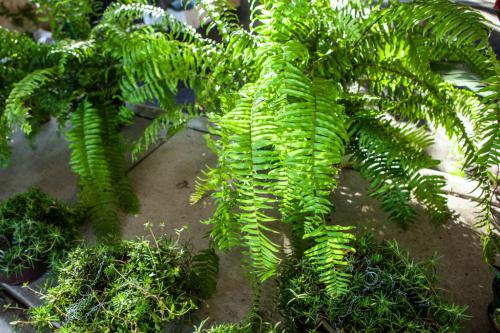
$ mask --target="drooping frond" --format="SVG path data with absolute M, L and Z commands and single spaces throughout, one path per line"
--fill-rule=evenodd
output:
M 174 110 L 172 111 L 167 111 L 153 120 L 144 131 L 142 135 L 134 144 L 132 148 L 132 159 L 137 160 L 140 155 L 148 151 L 150 147 L 161 140 L 166 140 L 174 135 L 183 129 L 189 117 L 184 114 L 181 110 Z
M 269 196 L 273 184 L 268 182 L 269 178 L 268 171 L 273 167 L 269 163 L 273 152 L 267 148 L 272 142 L 272 138 L 274 134 L 269 126 L 269 116 L 266 112 L 265 106 L 259 97 L 257 88 L 249 85 L 240 93 L 240 97 L 236 102 L 235 107 L 224 115 L 220 124 L 221 128 L 231 134 L 224 148 L 228 154 L 222 157 L 226 159 L 227 166 L 235 180 L 233 185 L 238 193 L 236 200 L 238 208 L 241 212 L 237 213 L 242 235 L 247 251 L 252 269 L 258 278 L 263 281 L 274 274 L 278 260 L 277 253 L 279 248 L 268 236 L 275 231 L 268 224 L 277 220 L 268 213 L 273 209 L 273 203 L 277 201 Z
M 320 281 L 324 283 L 328 292 L 335 296 L 344 293 L 348 290 L 350 279 L 350 274 L 343 269 L 348 264 L 345 258 L 346 254 L 354 250 L 350 243 L 354 237 L 348 232 L 352 230 L 352 227 L 333 226 L 325 225 L 321 225 L 305 235 L 306 240 L 310 238 L 314 240 L 315 245 L 306 250 L 305 255 L 311 262 L 314 268 L 318 273 Z
M 70 142 L 71 154 L 71 159 L 70 163 L 74 172 L 80 176 L 81 191 L 79 195 L 81 205 L 88 209 L 89 215 L 97 232 L 97 236 L 104 237 L 117 235 L 118 225 L 117 208 L 120 207 L 127 211 L 137 211 L 137 202 L 130 188 L 126 177 L 120 140 L 115 129 L 116 124 L 110 118 L 105 116 L 87 100 L 83 100 L 71 115 L 71 123 L 72 127 L 67 133 L 67 137 Z
M 495 199 L 498 199 L 498 193 L 500 165 L 500 66 L 497 62 L 495 69 L 497 73 L 497 77 L 492 77 L 486 81 L 486 87 L 481 91 L 485 96 L 482 101 L 487 107 L 486 111 L 479 125 L 481 136 L 481 147 L 478 152 L 473 171 L 473 178 L 479 181 L 479 186 L 481 190 L 481 196 L 479 201 L 480 217 L 476 224 L 477 228 L 484 228 L 483 243 L 484 251 L 486 260 L 491 263 L 495 263 L 495 257 L 500 251 L 500 239 L 497 234 L 500 229 L 500 222 L 494 212 L 492 206 Z
M 47 60 L 47 54 L 51 51 L 51 46 L 37 43 L 27 35 L 5 29 L 0 27 L 0 64 L 0 166 L 3 167 L 9 162 L 10 156 L 9 140 L 13 131 L 19 129 L 12 126 L 23 127 L 27 130 L 31 131 L 28 137 L 32 137 L 41 123 L 45 121 L 54 105 L 49 103 L 45 103 L 46 99 L 40 98 L 33 99 L 28 103 L 18 103 L 11 100 L 17 105 L 11 105 L 10 121 L 5 114 L 5 109 L 8 98 L 14 88 L 16 88 L 18 97 L 27 89 L 34 88 L 39 84 L 35 79 L 42 79 L 40 76 L 34 75 L 29 79 L 22 80 L 29 74 L 42 68 L 51 67 L 51 65 Z M 30 112 L 28 119 L 28 114 L 23 114 L 27 109 L 31 109 L 36 112 Z M 38 89 L 34 89 L 36 93 Z M 23 80 L 24 83 L 19 82 Z
M 194 275 L 195 287 L 200 288 L 199 293 L 203 298 L 207 298 L 214 294 L 216 290 L 217 285 L 217 281 L 219 270 L 219 258 L 213 248 L 208 248 L 210 249 L 203 250 L 197 253 L 192 259 L 192 271 Z
M 51 81 L 55 72 L 55 68 L 48 68 L 34 71 L 15 84 L 8 98 L 7 98 L 5 110 L 0 121 L 6 124 L 12 129 L 19 126 L 27 135 L 31 132 L 31 127 L 28 120 L 29 116 L 30 108 L 25 102 L 35 91 Z
M 117 199 L 114 195 L 113 186 L 103 147 L 103 125 L 97 110 L 88 101 L 84 101 L 73 113 L 71 117 L 72 129 L 67 132 L 67 138 L 70 142 L 71 154 L 71 159 L 70 163 L 74 172 L 80 176 L 80 181 L 82 188 L 81 193 L 79 194 L 82 204 L 89 209 L 90 216 L 95 222 L 98 229 L 106 234 L 115 232 L 107 228 L 117 228 L 117 216 L 114 208 L 118 205 Z M 105 230 L 100 230 L 102 225 Z
M 494 76 L 485 81 L 486 85 L 482 90 L 485 95 L 481 102 L 487 106 L 485 114 L 480 118 L 478 132 L 482 134 L 481 141 L 481 148 L 478 153 L 479 157 L 477 163 L 488 166 L 498 166 L 500 163 L 500 84 L 500 64 L 497 64 L 496 69 L 498 73 L 497 76 Z
M 438 162 L 425 154 L 424 150 L 433 142 L 428 133 L 422 128 L 418 128 L 410 124 L 401 124 L 393 120 L 377 117 L 377 112 L 367 112 L 363 114 L 357 114 L 359 121 L 352 130 L 353 143 L 356 147 L 353 152 L 352 160 L 357 164 L 363 176 L 370 180 L 369 189 L 372 195 L 382 201 L 382 206 L 390 215 L 392 221 L 406 227 L 414 219 L 416 214 L 411 202 L 414 197 L 425 206 L 430 214 L 436 221 L 445 222 L 450 216 L 447 206 L 447 201 L 442 188 L 445 184 L 445 179 L 441 176 L 421 175 L 421 169 L 434 167 Z

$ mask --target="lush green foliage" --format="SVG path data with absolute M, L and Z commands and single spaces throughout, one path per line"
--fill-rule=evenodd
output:
M 7 275 L 18 274 L 24 269 L 32 267 L 37 262 L 53 263 L 62 256 L 62 251 L 68 247 L 70 241 L 76 238 L 79 214 L 72 208 L 54 199 L 38 189 L 33 188 L 26 192 L 5 200 L 0 206 L 0 273 Z
M 414 221 L 415 213 L 411 200 L 415 199 L 423 205 L 435 221 L 444 222 L 450 217 L 443 189 L 444 177 L 423 175 L 419 170 L 437 165 L 423 150 L 433 141 L 427 129 L 441 127 L 460 144 L 465 155 L 464 167 L 471 178 L 478 180 L 483 191 L 480 204 L 483 216 L 478 226 L 485 227 L 485 253 L 493 254 L 494 222 L 490 207 L 492 195 L 490 167 L 497 165 L 499 156 L 499 125 L 498 82 L 500 67 L 488 42 L 489 30 L 479 13 L 446 0 L 416 1 L 409 3 L 392 2 L 386 8 L 360 1 L 326 1 L 286 0 L 253 2 L 251 32 L 245 31 L 238 23 L 236 14 L 226 0 L 202 1 L 210 26 L 218 30 L 223 39 L 219 44 L 208 41 L 191 29 L 181 25 L 160 8 L 137 5 L 114 6 L 106 12 L 99 31 L 107 37 L 106 48 L 123 63 L 128 79 L 121 82 L 132 101 L 156 98 L 167 111 L 159 124 L 166 124 L 176 112 L 170 105 L 179 81 L 197 91 L 197 106 L 203 106 L 213 123 L 212 133 L 217 139 L 208 142 L 219 157 L 217 168 L 208 170 L 192 201 L 211 191 L 217 206 L 214 216 L 207 223 L 213 224 L 212 237 L 217 248 L 225 250 L 242 245 L 246 248 L 247 264 L 257 284 L 273 275 L 279 262 L 280 246 L 272 240 L 276 222 L 281 221 L 291 226 L 296 254 L 308 259 L 330 292 L 340 294 L 347 292 L 349 280 L 344 257 L 352 251 L 350 227 L 326 224 L 333 206 L 328 195 L 337 187 L 335 175 L 339 172 L 345 159 L 353 163 L 370 182 L 372 195 L 381 199 L 392 220 L 404 226 Z M 430 63 L 445 59 L 461 60 L 482 76 L 489 94 L 482 99 L 470 92 L 459 89 L 432 72 Z M 155 17 L 156 25 L 144 26 L 143 16 Z M 147 139 L 154 137 L 160 127 L 157 123 Z M 468 130 L 465 122 L 471 122 L 473 128 Z
M 8 79 L 19 81 L 6 86 L 6 108 L 0 115 L 0 155 L 3 161 L 7 161 L 9 153 L 8 144 L 12 134 L 17 128 L 21 128 L 25 134 L 32 134 L 37 120 L 43 116 L 44 121 L 52 116 L 58 119 L 62 129 L 67 129 L 66 136 L 70 142 L 71 154 L 71 167 L 80 177 L 80 204 L 87 209 L 88 215 L 93 222 L 99 237 L 115 236 L 118 230 L 117 210 L 133 213 L 138 211 L 138 202 L 130 187 L 126 176 L 125 143 L 119 127 L 130 122 L 133 116 L 132 112 L 124 107 L 121 99 L 119 81 L 122 74 L 121 66 L 103 51 L 101 43 L 92 38 L 85 41 L 62 40 L 49 47 L 26 42 L 33 50 L 32 54 L 14 45 L 11 52 L 24 52 L 35 57 L 43 50 L 47 50 L 46 62 L 35 68 L 28 67 L 25 63 L 13 62 L 4 63 L 6 72 L 22 71 L 25 76 L 12 77 Z M 65 2 L 51 8 L 47 15 L 60 15 L 59 10 L 75 11 L 81 19 L 90 20 L 89 14 Z M 71 16 L 65 16 L 65 20 L 71 20 Z
M 67 261 L 58 268 L 58 285 L 48 290 L 45 305 L 31 311 L 32 322 L 40 329 L 51 328 L 53 323 L 59 323 L 61 327 L 58 332 L 158 332 L 164 324 L 178 319 L 198 308 L 200 301 L 200 290 L 206 287 L 199 282 L 205 272 L 198 270 L 186 248 L 180 247 L 176 243 L 162 238 L 157 240 L 153 234 L 154 244 L 147 241 L 123 241 L 110 246 L 101 245 L 94 248 L 77 248 L 69 254 Z
M 321 322 L 325 322 L 336 331 L 349 332 L 458 332 L 460 328 L 459 324 L 464 318 L 465 309 L 454 305 L 446 304 L 439 295 L 434 285 L 436 281 L 435 268 L 435 257 L 424 263 L 415 263 L 406 252 L 401 251 L 397 243 L 392 241 L 377 245 L 372 236 L 363 235 L 355 244 L 358 253 L 348 256 L 348 270 L 353 276 L 348 292 L 340 297 L 334 298 L 323 292 L 324 287 L 311 264 L 304 260 L 291 259 L 285 262 L 279 275 L 279 308 L 291 332 L 311 332 L 318 328 Z
M 26 133 L 30 133 L 31 129 L 29 118 L 29 101 L 35 96 L 39 96 L 47 105 L 51 104 L 50 115 L 58 118 L 60 123 L 64 124 L 69 120 L 71 127 L 66 134 L 72 151 L 70 163 L 74 172 L 79 175 L 82 189 L 80 193 L 80 204 L 87 208 L 99 236 L 115 235 L 118 228 L 117 208 L 130 212 L 137 212 L 138 203 L 130 188 L 126 175 L 126 168 L 124 140 L 119 130 L 121 125 L 131 120 L 131 112 L 122 107 L 122 102 L 115 98 L 119 92 L 118 79 L 121 71 L 116 63 L 102 55 L 97 44 L 91 41 L 62 43 L 52 50 L 51 55 L 53 66 L 32 72 L 15 84 L 9 95 L 3 119 L 8 128 L 13 129 L 20 127 Z M 10 132 L 6 131 L 8 135 L 3 140 L 8 141 Z
M 47 59 L 51 46 L 39 45 L 28 36 L 20 33 L 10 31 L 0 27 L 0 40 L 2 44 L 0 51 L 0 81 L 3 83 L 0 86 L 0 166 L 4 166 L 7 162 L 9 156 L 8 143 L 4 138 L 10 134 L 8 129 L 5 123 L 6 119 L 4 116 L 6 104 L 11 91 L 15 86 L 17 82 L 33 71 L 47 66 L 48 59 Z M 30 110 L 36 109 L 36 112 L 30 111 L 27 116 L 29 119 L 30 135 L 36 132 L 36 129 L 46 120 L 50 113 L 50 109 L 39 96 L 34 95 L 33 97 L 25 106 Z

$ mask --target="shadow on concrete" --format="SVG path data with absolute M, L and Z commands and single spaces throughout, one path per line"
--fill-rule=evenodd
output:
M 471 210 L 475 206 L 466 200 L 453 197 L 449 197 L 449 206 L 455 213 L 455 219 L 444 225 L 431 224 L 422 209 L 418 208 L 419 216 L 415 224 L 404 230 L 398 226 L 387 221 L 387 216 L 381 208 L 379 202 L 368 195 L 366 191 L 368 184 L 355 170 L 344 170 L 340 177 L 338 189 L 332 198 L 336 210 L 331 217 L 332 223 L 344 225 L 355 225 L 359 232 L 367 230 L 374 234 L 378 240 L 397 240 L 402 248 L 408 250 L 411 256 L 419 261 L 429 258 L 435 251 L 440 257 L 438 268 L 438 273 L 440 280 L 438 286 L 443 289 L 443 295 L 448 301 L 468 307 L 468 314 L 473 317 L 463 324 L 463 332 L 489 332 L 489 325 L 486 313 L 487 307 L 492 297 L 490 288 L 492 275 L 482 258 L 482 247 L 480 236 L 471 229 L 475 214 Z M 468 215 L 463 213 L 464 209 L 468 211 Z

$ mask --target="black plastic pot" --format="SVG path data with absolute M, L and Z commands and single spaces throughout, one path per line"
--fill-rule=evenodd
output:
M 33 267 L 26 268 L 17 274 L 6 274 L 0 273 L 0 283 L 4 283 L 12 285 L 18 285 L 27 282 L 35 280 L 42 275 L 47 271 L 47 264 L 43 261 L 37 261 L 33 263 Z
M 500 321 L 498 324 L 495 320 L 495 313 L 496 309 L 500 309 L 500 267 L 495 265 L 491 265 L 494 269 L 495 275 L 492 282 L 493 301 L 489 304 L 488 309 L 488 318 L 491 325 L 495 330 L 496 332 L 500 332 Z

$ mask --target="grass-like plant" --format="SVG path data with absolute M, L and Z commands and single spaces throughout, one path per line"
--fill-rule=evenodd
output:
M 182 318 L 197 309 L 203 296 L 207 296 L 206 291 L 212 287 L 204 279 L 211 274 L 200 264 L 199 255 L 193 257 L 188 249 L 162 237 L 158 238 L 152 233 L 153 240 L 123 241 L 108 245 L 101 245 L 92 248 L 80 247 L 71 252 L 65 262 L 58 266 L 58 285 L 49 289 L 44 297 L 45 305 L 31 310 L 31 323 L 41 330 L 59 327 L 59 332 L 160 332 L 166 324 Z
M 348 269 L 353 277 L 348 291 L 340 297 L 332 297 L 323 291 L 324 287 L 311 264 L 305 260 L 290 259 L 283 264 L 278 277 L 279 293 L 279 308 L 290 332 L 301 332 L 330 329 L 342 332 L 459 332 L 461 321 L 465 319 L 465 308 L 446 303 L 439 294 L 436 287 L 435 258 L 422 263 L 415 263 L 407 253 L 401 250 L 395 241 L 389 241 L 382 244 L 374 241 L 373 236 L 363 235 L 354 243 L 357 252 L 347 257 Z
M 38 189 L 33 188 L 28 191 L 8 199 L 1 203 L 0 208 L 0 272 L 5 276 L 15 276 L 20 274 L 26 269 L 32 268 L 39 263 L 52 264 L 62 257 L 63 251 L 69 247 L 71 241 L 77 237 L 77 227 L 79 216 L 75 209 L 54 199 Z
M 105 48 L 124 65 L 126 76 L 121 85 L 132 101 L 157 98 L 166 111 L 146 132 L 144 142 L 150 142 L 172 118 L 182 118 L 180 108 L 170 107 L 179 82 L 191 87 L 197 92 L 196 109 L 204 109 L 214 125 L 209 145 L 218 156 L 218 166 L 206 172 L 206 180 L 199 185 L 193 201 L 210 191 L 217 206 L 213 217 L 207 222 L 213 226 L 211 236 L 217 249 L 224 250 L 242 246 L 245 250 L 246 264 L 256 286 L 276 273 L 281 248 L 271 237 L 277 233 L 276 223 L 281 222 L 290 226 L 295 256 L 308 260 L 330 295 L 348 293 L 351 277 L 346 258 L 353 250 L 351 227 L 328 223 L 333 206 L 329 196 L 337 187 L 337 175 L 347 159 L 370 181 L 370 193 L 381 200 L 392 221 L 406 226 L 415 220 L 414 199 L 424 206 L 435 222 L 445 222 L 450 216 L 446 202 L 444 177 L 422 174 L 421 169 L 434 167 L 438 162 L 424 152 L 433 141 L 428 129 L 441 127 L 460 144 L 465 156 L 463 167 L 469 177 L 479 182 L 483 195 L 477 200 L 482 214 L 477 225 L 484 228 L 485 255 L 491 260 L 496 252 L 495 219 L 490 210 L 497 178 L 489 170 L 499 162 L 499 112 L 500 66 L 488 42 L 489 30 L 483 17 L 475 11 L 447 0 L 418 0 L 408 3 L 392 1 L 386 7 L 366 1 L 288 0 L 252 2 L 252 24 L 249 32 L 242 28 L 230 3 L 224 0 L 203 0 L 208 24 L 219 31 L 222 41 L 217 43 L 203 38 L 192 29 L 180 24 L 160 8 L 135 4 L 110 7 L 97 30 L 106 37 Z M 483 78 L 484 86 L 482 98 L 445 81 L 431 70 L 431 62 L 447 59 L 462 61 Z M 154 24 L 144 25 L 144 16 L 151 18 Z
M 225 324 L 215 325 L 209 328 L 204 328 L 207 321 L 203 321 L 198 327 L 195 327 L 194 333 L 277 333 L 286 332 L 282 329 L 281 329 L 279 324 L 273 325 L 269 323 L 260 321 L 254 322 L 256 321 L 247 322 L 232 324 Z

